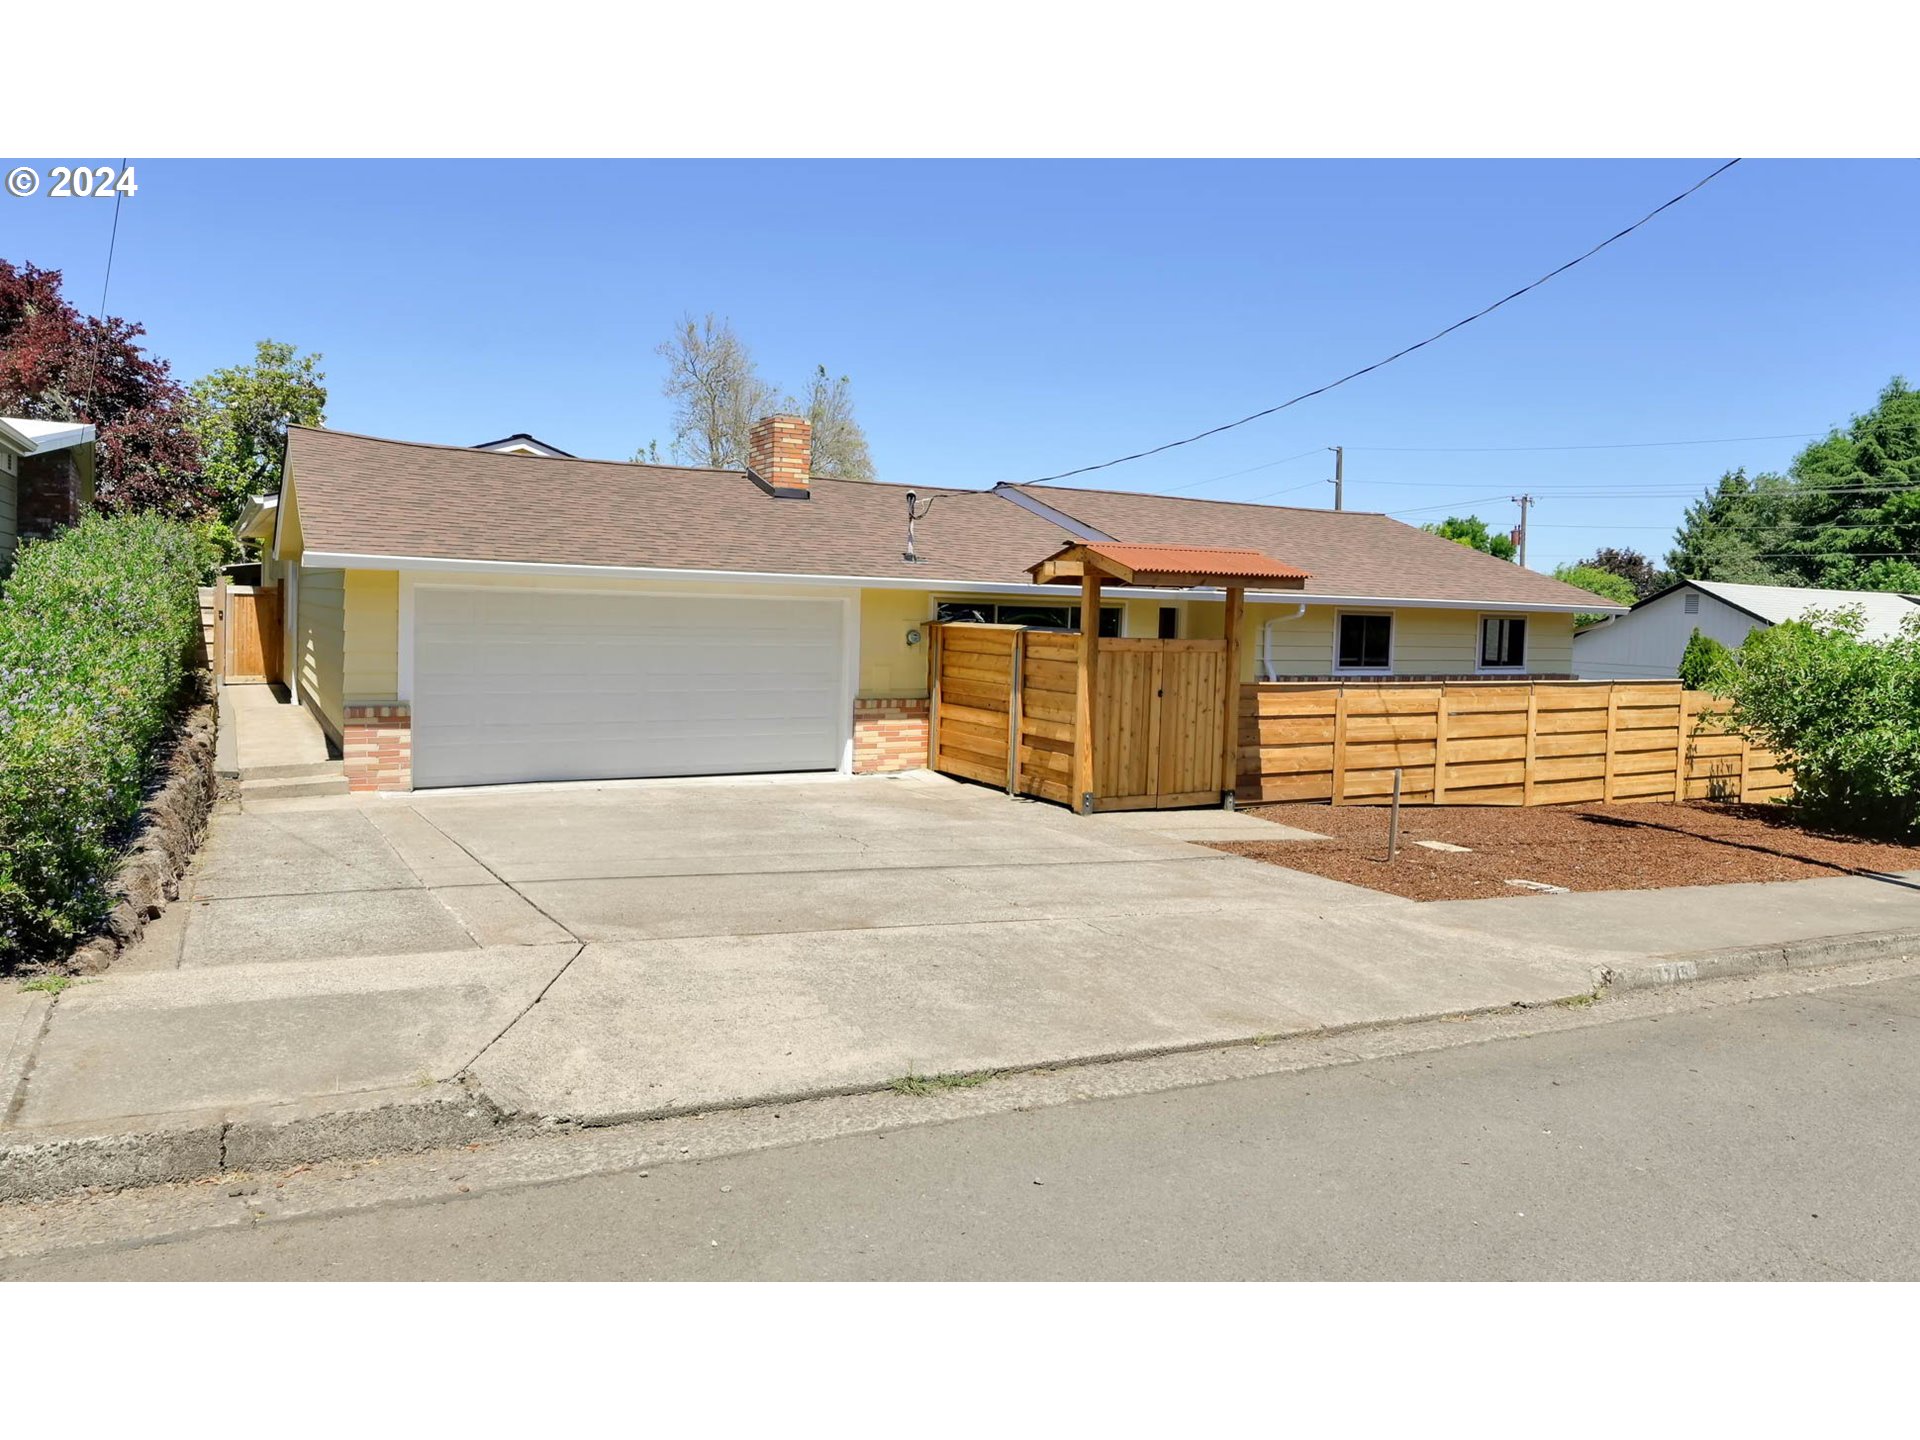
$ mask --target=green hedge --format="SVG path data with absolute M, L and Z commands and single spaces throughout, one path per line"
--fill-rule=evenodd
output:
M 151 516 L 90 517 L 70 532 L 23 547 L 0 595 L 0 969 L 58 957 L 105 916 L 107 882 L 139 810 L 153 749 L 166 733 L 182 690 L 188 656 L 200 624 L 197 591 L 204 546 L 188 526 Z
M 1731 697 L 1733 725 L 1791 760 L 1795 804 L 1806 818 L 1844 831 L 1906 839 L 1920 838 L 1920 617 L 1908 619 L 1892 640 L 1867 640 L 1861 610 L 1851 607 L 1753 631 L 1716 678 L 1713 688 Z

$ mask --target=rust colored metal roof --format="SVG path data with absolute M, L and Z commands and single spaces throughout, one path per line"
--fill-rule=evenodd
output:
M 1159 543 L 1122 543 L 1088 541 L 1081 547 L 1090 553 L 1118 563 L 1143 578 L 1156 574 L 1201 575 L 1226 580 L 1258 580 L 1303 581 L 1311 577 L 1312 572 L 1280 562 L 1256 549 L 1194 546 Z

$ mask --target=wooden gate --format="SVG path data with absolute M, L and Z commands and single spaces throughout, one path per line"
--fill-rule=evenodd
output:
M 1095 703 L 1095 809 L 1102 810 L 1165 808 L 1218 804 L 1223 789 L 1220 735 L 1228 692 L 1225 640 L 1108 639 L 1100 642 Z
M 933 625 L 931 670 L 932 769 L 1075 807 L 1073 768 L 1079 726 L 1076 718 L 1079 634 L 967 623 Z M 1092 707 L 1094 804 L 1096 811 L 1218 804 L 1223 788 L 1220 738 L 1229 694 L 1227 645 L 1224 640 L 1107 639 L 1099 642 L 1099 664 Z
M 228 683 L 262 683 L 282 680 L 281 666 L 282 634 L 279 587 L 223 586 L 221 591 L 219 652 L 220 656 L 220 678 Z

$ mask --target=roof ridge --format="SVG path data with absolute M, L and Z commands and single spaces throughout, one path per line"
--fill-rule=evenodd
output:
M 537 460 L 573 464 L 615 466 L 627 471 L 648 470 L 745 478 L 748 472 L 744 469 L 673 465 L 647 461 L 619 460 L 569 455 L 547 457 L 485 449 L 481 447 L 401 439 L 322 426 L 312 426 L 294 423 L 288 426 L 289 432 L 299 430 L 333 438 L 344 438 L 412 449 L 438 451 L 520 462 Z M 810 476 L 810 484 L 829 483 L 887 487 L 945 494 L 992 494 L 991 490 L 926 484 L 912 485 L 899 481 L 859 480 L 847 476 Z M 520 435 L 534 440 L 539 437 Z

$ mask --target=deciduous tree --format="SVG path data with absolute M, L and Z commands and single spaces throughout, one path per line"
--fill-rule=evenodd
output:
M 1464 517 L 1451 516 L 1443 521 L 1429 524 L 1423 527 L 1428 532 L 1509 561 L 1515 558 L 1517 547 L 1508 535 L 1490 531 L 1486 522 L 1476 515 Z
M 673 454 L 685 463 L 719 469 L 743 469 L 747 462 L 749 432 L 754 419 L 776 410 L 778 393 L 760 377 L 748 348 L 735 333 L 729 321 L 709 313 L 703 318 L 685 315 L 669 339 L 656 348 L 668 364 L 662 391 L 673 403 Z
M 203 480 L 211 493 L 221 522 L 231 525 L 248 496 L 279 491 L 289 424 L 318 425 L 323 422 L 327 393 L 317 354 L 297 355 L 294 345 L 261 339 L 252 364 L 222 368 L 194 382 L 189 391 L 189 424 L 200 446 Z
M 112 315 L 99 319 L 82 315 L 61 293 L 61 272 L 0 260 L 0 413 L 28 418 L 93 424 L 97 429 L 95 485 L 97 505 L 109 511 L 151 510 L 183 518 L 204 515 L 211 500 L 200 478 L 199 448 L 187 422 L 184 393 L 165 363 L 138 345 L 144 327 Z

